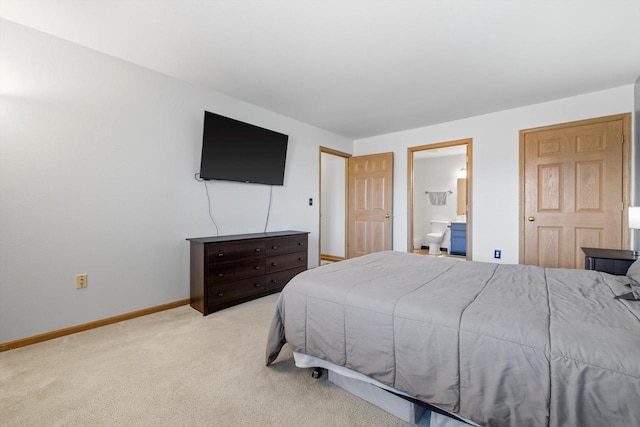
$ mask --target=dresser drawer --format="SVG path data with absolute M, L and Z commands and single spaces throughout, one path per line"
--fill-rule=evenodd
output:
M 266 285 L 268 291 L 272 291 L 281 290 L 293 277 L 302 272 L 306 270 L 306 265 L 303 267 L 299 267 L 294 269 L 286 270 L 274 273 L 268 274 L 266 277 Z
M 271 256 L 266 259 L 266 274 L 270 273 L 304 266 L 305 268 L 307 264 L 307 256 L 306 252 L 300 252 L 296 253 L 293 253 L 275 256 Z
M 298 235 L 294 236 L 289 236 L 270 239 L 266 245 L 266 252 L 267 256 L 291 253 L 296 252 L 307 252 L 307 235 Z
M 260 276 L 235 282 L 218 285 L 213 285 L 209 287 L 208 294 L 208 305 L 218 305 L 227 303 L 234 300 L 250 296 L 264 292 L 266 288 L 265 276 Z
M 210 264 L 208 270 L 208 285 L 227 283 L 258 276 L 265 274 L 265 258 L 258 258 L 226 263 L 220 263 Z
M 251 242 L 230 243 L 208 244 L 207 249 L 208 262 L 211 263 L 227 262 L 247 258 L 251 258 L 264 257 L 265 251 L 265 241 L 249 241 Z

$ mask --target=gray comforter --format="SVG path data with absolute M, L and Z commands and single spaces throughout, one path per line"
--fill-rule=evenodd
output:
M 306 271 L 293 279 L 280 294 L 267 343 L 267 366 L 274 361 L 285 342 L 295 351 L 318 357 L 348 368 L 482 425 L 495 426 L 640 426 L 640 301 L 624 301 L 612 297 L 629 291 L 624 278 L 587 270 L 547 269 L 531 266 L 469 262 L 395 252 L 382 252 Z

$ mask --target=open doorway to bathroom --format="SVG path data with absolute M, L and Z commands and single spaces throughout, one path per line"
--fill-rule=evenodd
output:
M 471 225 L 472 139 L 464 139 L 408 148 L 408 159 L 408 251 L 423 254 L 458 256 L 471 260 Z

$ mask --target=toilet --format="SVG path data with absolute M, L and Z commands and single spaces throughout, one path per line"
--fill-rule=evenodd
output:
M 429 255 L 437 255 L 441 253 L 440 246 L 442 244 L 446 232 L 450 223 L 449 221 L 441 220 L 430 220 L 430 232 L 426 235 L 429 246 Z

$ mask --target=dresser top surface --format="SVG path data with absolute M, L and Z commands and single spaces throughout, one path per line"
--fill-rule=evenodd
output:
M 275 237 L 282 237 L 298 235 L 304 235 L 309 234 L 309 232 L 303 231 L 285 230 L 287 231 L 278 231 L 257 233 L 230 235 L 216 236 L 209 237 L 187 238 L 188 241 L 200 243 L 212 243 L 233 241 L 268 238 Z

